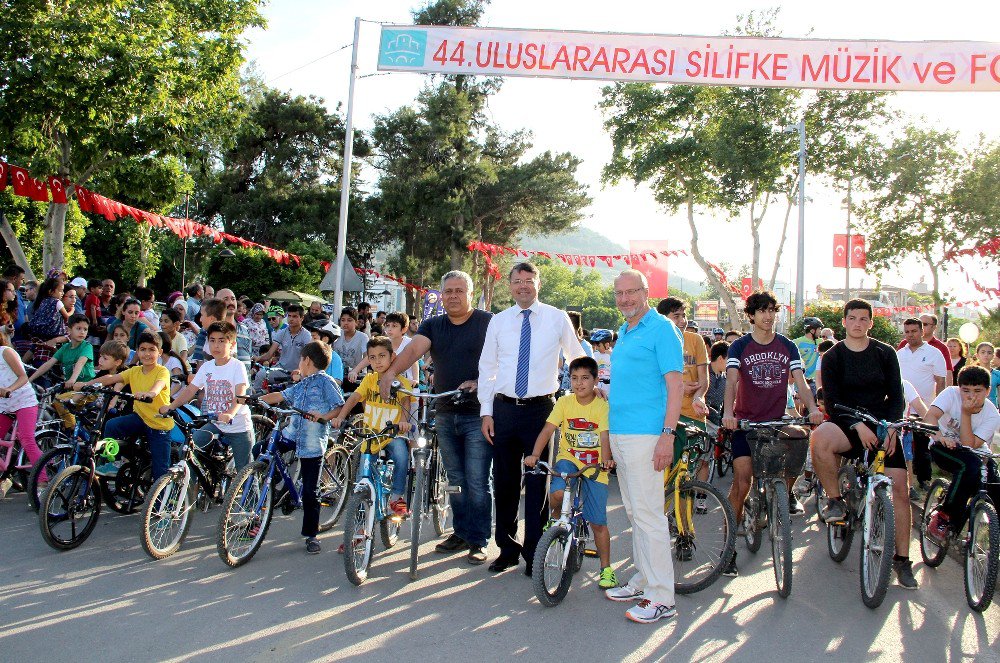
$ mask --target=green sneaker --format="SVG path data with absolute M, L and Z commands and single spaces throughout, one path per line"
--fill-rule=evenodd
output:
M 545 525 L 543 527 L 543 532 L 549 529 L 556 521 L 555 519 L 549 518 Z
M 603 568 L 600 574 L 599 587 L 602 589 L 608 589 L 619 586 L 616 575 L 612 567 L 608 566 L 608 567 Z

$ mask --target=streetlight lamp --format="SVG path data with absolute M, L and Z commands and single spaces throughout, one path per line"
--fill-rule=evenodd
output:
M 786 133 L 798 132 L 799 138 L 799 149 L 798 153 L 799 161 L 799 217 L 795 308 L 796 315 L 800 317 L 804 315 L 804 244 L 805 212 L 804 208 L 805 198 L 805 164 L 806 148 L 805 123 L 804 118 L 796 124 L 782 127 L 782 131 Z

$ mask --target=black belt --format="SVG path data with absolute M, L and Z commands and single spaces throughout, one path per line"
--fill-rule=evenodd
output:
M 495 398 L 503 402 L 515 405 L 527 405 L 538 404 L 544 402 L 551 402 L 552 398 L 552 394 L 539 396 L 523 398 L 516 398 L 499 393 L 494 396 Z

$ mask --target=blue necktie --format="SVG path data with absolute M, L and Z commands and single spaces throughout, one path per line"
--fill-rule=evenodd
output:
M 530 349 L 531 327 L 529 317 L 531 313 L 530 309 L 522 311 L 523 317 L 521 328 L 518 358 L 515 385 L 515 393 L 518 398 L 523 398 L 527 394 L 528 386 L 528 376 L 530 357 Z

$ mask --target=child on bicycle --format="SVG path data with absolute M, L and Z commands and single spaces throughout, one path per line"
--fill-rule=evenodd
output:
M 367 359 L 372 370 L 363 379 L 354 393 L 349 397 L 340 417 L 331 422 L 336 426 L 340 425 L 353 408 L 360 402 L 364 403 L 364 425 L 374 431 L 380 431 L 389 423 L 398 424 L 400 434 L 379 449 L 372 448 L 372 452 L 385 448 L 394 463 L 392 483 L 389 500 L 389 507 L 399 518 L 409 515 L 407 503 L 404 496 L 409 465 L 409 446 L 405 434 L 412 428 L 402 413 L 410 411 L 410 397 L 402 395 L 383 400 L 379 392 L 379 378 L 391 365 L 395 357 L 392 347 L 392 342 L 387 336 L 375 336 L 367 342 Z M 400 374 L 397 379 L 404 390 L 413 390 L 413 384 Z
M 1000 427 L 1000 413 L 995 405 L 988 400 L 991 378 L 986 369 L 978 366 L 966 366 L 959 372 L 957 386 L 947 387 L 937 395 L 924 417 L 926 423 L 938 425 L 940 430 L 935 436 L 930 448 L 931 457 L 941 469 L 952 474 L 952 482 L 944 501 L 931 515 L 927 532 L 933 537 L 944 540 L 950 531 L 960 532 L 967 515 L 966 507 L 970 498 L 980 490 L 982 460 L 970 450 L 990 445 L 995 433 Z
M 232 449 L 237 471 L 249 463 L 253 435 L 250 409 L 237 399 L 245 394 L 249 383 L 245 365 L 231 356 L 236 343 L 237 333 L 235 326 L 228 322 L 215 322 L 207 327 L 208 344 L 212 359 L 202 363 L 192 381 L 178 392 L 171 403 L 160 410 L 161 414 L 166 414 L 189 402 L 203 388 L 205 392 L 201 407 L 203 414 L 216 414 L 216 421 L 208 424 L 194 433 L 194 439 L 200 448 L 210 444 L 213 434 L 217 434 L 221 442 Z
M 320 514 L 320 504 L 317 489 L 319 474 L 329 432 L 327 421 L 333 420 L 341 411 L 344 401 L 336 382 L 324 372 L 330 360 L 331 349 L 322 342 L 310 342 L 302 347 L 298 368 L 301 380 L 279 392 L 272 392 L 261 397 L 262 401 L 271 405 L 277 405 L 284 401 L 299 409 L 308 411 L 312 416 L 308 419 L 296 415 L 282 434 L 295 441 L 301 471 L 303 512 L 302 536 L 306 537 L 306 553 L 317 554 L 322 550 L 317 538 Z
M 166 368 L 158 363 L 162 349 L 159 334 L 149 331 L 143 331 L 137 337 L 137 352 L 140 364 L 120 373 L 110 374 L 85 382 L 81 386 L 96 384 L 110 386 L 121 383 L 130 388 L 136 399 L 149 399 L 150 403 L 135 399 L 132 413 L 110 419 L 105 426 L 105 436 L 117 439 L 133 439 L 143 435 L 147 439 L 152 462 L 152 478 L 154 482 L 168 470 L 170 465 L 170 432 L 175 426 L 173 420 L 158 417 L 160 409 L 168 404 L 170 399 L 170 374 Z M 103 466 L 98 471 L 105 471 Z
M 595 389 L 600 371 L 596 359 L 584 356 L 573 360 L 569 367 L 572 392 L 558 399 L 536 441 L 532 454 L 526 457 L 524 463 L 530 468 L 535 466 L 543 449 L 547 446 L 553 434 L 558 428 L 561 432 L 560 450 L 553 469 L 558 472 L 574 472 L 588 464 L 600 464 L 604 469 L 592 477 L 582 477 L 583 515 L 592 530 L 601 565 L 599 585 L 603 590 L 619 585 L 615 573 L 610 564 L 610 534 L 607 526 L 608 470 L 615 466 L 611 456 L 609 436 L 609 407 L 607 401 L 597 397 Z M 555 475 L 551 481 L 549 499 L 552 518 L 559 518 L 566 481 Z

